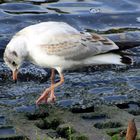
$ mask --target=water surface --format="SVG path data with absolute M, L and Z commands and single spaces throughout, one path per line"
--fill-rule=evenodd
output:
M 8 108 L 17 110 L 22 108 L 26 108 L 26 106 L 34 104 L 35 100 L 41 93 L 45 88 L 49 86 L 50 82 L 48 78 L 49 76 L 49 71 L 47 71 L 29 64 L 26 68 L 21 68 L 19 76 L 19 80 L 17 84 L 13 83 L 10 76 L 10 71 L 3 63 L 2 55 L 6 45 L 13 35 L 18 31 L 26 26 L 46 21 L 61 21 L 66 22 L 76 28 L 80 31 L 87 31 L 101 33 L 112 33 L 115 29 L 115 33 L 117 29 L 121 32 L 127 33 L 131 31 L 139 33 L 140 28 L 140 4 L 139 0 L 119 0 L 115 1 L 111 0 L 73 0 L 69 1 L 65 0 L 26 0 L 20 1 L 12 0 L 1 0 L 0 4 L 0 61 L 1 59 L 0 66 L 0 107 L 2 111 Z M 140 47 L 135 48 L 131 49 L 130 53 L 135 54 L 134 58 L 135 62 L 133 66 L 126 67 L 114 66 L 101 67 L 95 66 L 94 68 L 90 68 L 83 71 L 82 70 L 75 72 L 65 72 L 65 83 L 60 87 L 56 89 L 57 102 L 59 105 L 68 106 L 75 104 L 83 104 L 85 100 L 94 104 L 99 103 L 97 104 L 105 103 L 109 104 L 113 104 L 132 101 L 140 101 L 139 93 L 140 89 L 140 69 L 139 65 Z M 133 40 L 135 40 L 135 36 L 133 36 Z M 57 78 L 58 81 L 58 75 Z

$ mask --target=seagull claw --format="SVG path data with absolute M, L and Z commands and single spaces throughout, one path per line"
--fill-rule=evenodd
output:
M 39 105 L 40 103 L 45 101 L 46 102 L 47 101 L 49 97 L 48 98 L 49 92 L 45 92 L 36 100 L 36 104 Z
M 56 97 L 50 97 L 47 99 L 47 103 L 55 103 L 56 99 Z
M 55 96 L 53 91 L 52 90 L 49 97 L 49 92 L 44 92 L 36 101 L 37 106 L 38 105 L 44 102 L 44 103 L 48 104 L 46 103 L 54 103 L 56 100 L 56 96 Z

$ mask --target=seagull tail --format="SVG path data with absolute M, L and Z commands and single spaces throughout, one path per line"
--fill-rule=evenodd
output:
M 98 65 L 107 64 L 111 64 L 126 65 L 131 65 L 133 64 L 133 60 L 128 56 L 118 54 L 112 53 L 105 53 L 107 54 L 102 54 L 94 56 L 89 58 L 84 61 L 85 65 Z

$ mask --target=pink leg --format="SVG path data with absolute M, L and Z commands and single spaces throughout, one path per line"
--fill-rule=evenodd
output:
M 60 81 L 54 84 L 51 84 L 51 86 L 45 90 L 41 96 L 37 99 L 36 104 L 40 104 L 42 101 L 46 101 L 47 98 L 48 100 L 48 96 L 51 91 L 50 97 L 52 100 L 55 96 L 54 93 L 54 89 L 60 85 L 64 83 L 64 78 L 63 74 L 60 73 Z M 53 73 L 53 75 L 54 75 L 54 74 Z M 52 75 L 52 77 L 53 77 L 53 76 Z M 54 82 L 54 81 L 53 80 L 53 82 Z
M 47 98 L 46 102 L 55 102 L 56 98 L 55 94 L 54 93 L 54 87 L 53 89 L 54 84 L 55 72 L 55 70 L 53 68 L 51 71 L 51 78 L 50 76 L 52 90 L 51 91 L 50 96 L 51 97 Z

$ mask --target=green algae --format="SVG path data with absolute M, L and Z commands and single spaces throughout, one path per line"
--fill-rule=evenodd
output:
M 86 135 L 82 134 L 72 134 L 71 136 L 71 140 L 88 140 L 88 137 Z
M 123 125 L 119 122 L 114 122 L 111 121 L 103 123 L 98 122 L 100 123 L 96 123 L 95 122 L 94 127 L 99 129 L 110 128 L 114 128 L 121 127 Z
M 102 31 L 90 29 L 86 29 L 87 32 L 95 33 L 102 34 L 110 34 L 123 33 L 127 32 L 140 31 L 140 28 L 114 28 L 104 31 Z
M 64 138 L 71 139 L 71 134 L 75 133 L 76 132 L 73 127 L 69 124 L 63 124 L 59 126 L 56 131 L 57 131 L 57 132 L 60 136 Z
M 110 29 L 106 31 L 101 32 L 101 33 L 106 34 L 112 34 L 121 33 L 135 31 L 140 31 L 140 29 L 138 28 L 112 28 L 114 29 Z
M 50 118 L 51 117 L 40 120 L 36 123 L 36 126 L 40 128 L 41 129 L 56 129 L 61 123 L 61 119 L 56 117 Z

